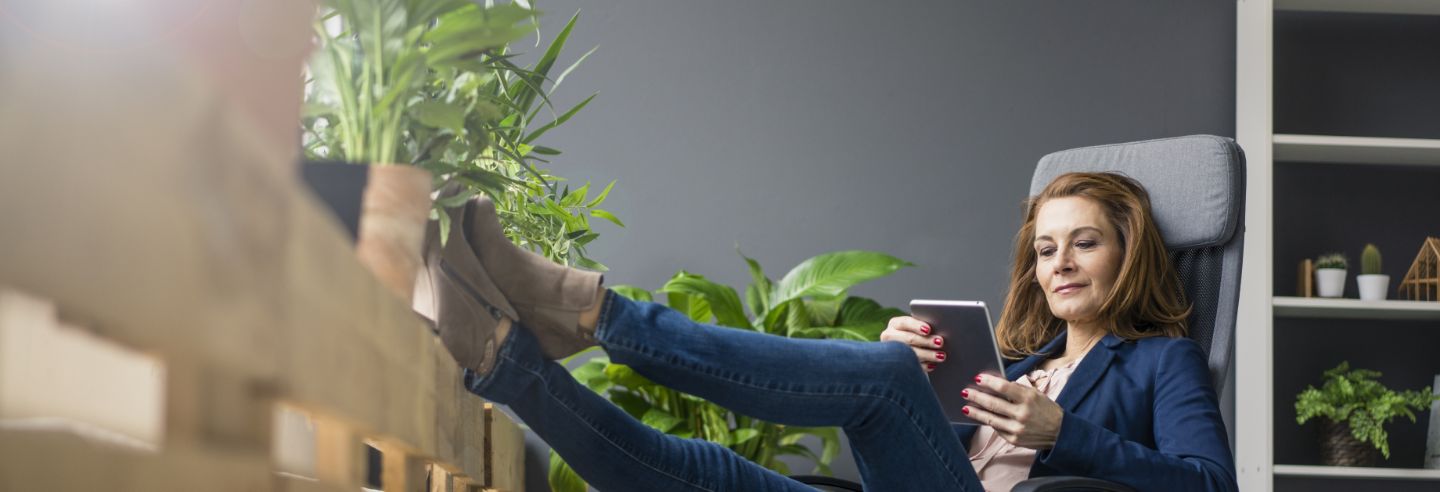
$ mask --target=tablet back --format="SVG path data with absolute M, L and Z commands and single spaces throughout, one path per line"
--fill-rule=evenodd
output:
M 942 349 L 947 355 L 946 361 L 939 364 L 929 375 L 932 386 L 948 418 L 955 424 L 976 425 L 980 424 L 962 413 L 961 408 L 969 403 L 959 394 L 964 389 L 975 388 L 974 376 L 984 373 L 1004 378 L 1004 371 L 988 312 L 984 302 L 975 301 L 913 300 L 910 305 L 912 316 L 930 325 L 933 334 L 944 339 Z

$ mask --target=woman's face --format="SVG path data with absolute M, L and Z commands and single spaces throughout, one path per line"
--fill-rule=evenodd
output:
M 1037 212 L 1035 223 L 1036 280 L 1045 293 L 1049 308 L 1054 316 L 1072 323 L 1094 322 L 1102 304 L 1113 288 L 1124 254 L 1122 241 L 1117 230 L 1106 217 L 1101 206 L 1091 199 L 1079 197 L 1066 197 L 1047 200 Z

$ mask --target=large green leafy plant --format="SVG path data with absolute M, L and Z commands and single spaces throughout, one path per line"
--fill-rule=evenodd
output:
M 591 199 L 588 184 L 573 190 L 556 184 L 565 180 L 535 166 L 560 151 L 539 145 L 536 139 L 569 120 L 595 96 L 558 115 L 550 103 L 550 93 L 589 53 L 553 79 L 549 77 L 577 19 L 573 17 L 533 65 L 517 66 L 509 44 L 536 29 L 537 12 L 523 2 L 479 5 L 468 0 L 327 0 L 314 26 L 319 46 L 308 67 L 304 144 L 308 158 L 379 164 L 410 164 L 431 171 L 440 183 L 458 183 L 462 192 L 436 203 L 437 208 L 456 206 L 481 192 L 494 198 L 510 239 L 557 262 L 604 270 L 604 266 L 585 255 L 585 246 L 599 236 L 590 228 L 589 217 L 598 217 L 624 226 L 614 215 L 600 208 L 613 184 Z M 447 214 L 432 213 L 443 229 L 449 229 Z
M 759 263 L 743 255 L 753 281 L 746 287 L 744 305 L 735 289 L 682 270 L 657 291 L 667 305 L 697 321 L 793 338 L 823 338 L 875 342 L 890 318 L 905 314 L 899 309 L 883 307 L 873 300 L 846 294 L 856 284 L 886 276 L 912 264 L 881 253 L 862 251 L 842 251 L 815 256 L 794 267 L 777 283 L 767 277 Z M 738 415 L 705 400 L 651 382 L 628 367 L 610 362 L 606 357 L 594 357 L 572 371 L 573 377 L 651 427 L 680 437 L 705 439 L 729 448 L 744 458 L 786 475 L 791 472 L 780 456 L 798 456 L 815 461 L 817 473 L 830 474 L 829 465 L 839 450 L 838 429 L 790 427 Z M 550 486 L 558 492 L 585 491 L 585 483 L 552 451 L 549 475 Z M 612 288 L 616 293 L 641 301 L 654 301 L 651 291 L 619 285 Z M 819 441 L 818 451 L 807 445 L 807 436 Z
M 1319 390 L 1310 385 L 1296 397 L 1297 423 L 1302 424 L 1314 418 L 1325 418 L 1337 423 L 1348 423 L 1353 436 L 1362 442 L 1368 442 L 1381 452 L 1385 458 L 1389 458 L 1388 434 L 1383 426 L 1397 417 L 1405 416 L 1412 422 L 1416 421 L 1415 411 L 1424 409 L 1440 396 L 1432 396 L 1429 390 L 1395 392 L 1375 381 L 1382 373 L 1373 370 L 1357 369 L 1352 370 L 1347 361 L 1324 373 L 1325 382 Z

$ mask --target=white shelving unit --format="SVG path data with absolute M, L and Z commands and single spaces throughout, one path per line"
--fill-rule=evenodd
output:
M 1367 302 L 1349 299 L 1322 299 L 1273 296 L 1274 288 L 1274 171 L 1275 161 L 1356 164 L 1440 165 L 1440 140 L 1280 134 L 1274 134 L 1274 17 L 1276 11 L 1316 11 L 1418 15 L 1440 15 L 1440 0 L 1237 0 L 1236 138 L 1247 156 L 1247 193 L 1245 259 L 1236 340 L 1236 398 L 1235 445 L 1240 490 L 1269 492 L 1276 488 L 1275 477 L 1314 477 L 1356 480 L 1356 490 L 1376 488 L 1362 480 L 1412 480 L 1435 481 L 1440 491 L 1440 470 L 1311 466 L 1275 464 L 1274 455 L 1274 327 L 1276 318 L 1408 319 L 1440 320 L 1440 303 L 1400 301 Z
M 1440 480 L 1440 470 L 1356 467 L 1339 467 L 1295 465 L 1275 465 L 1275 475 L 1286 476 L 1332 478 L 1361 478 L 1407 480 Z

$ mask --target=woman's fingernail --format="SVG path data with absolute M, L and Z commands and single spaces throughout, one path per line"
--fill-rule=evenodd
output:
M 933 340 L 933 344 L 938 347 L 942 345 L 943 341 L 941 337 L 935 337 Z
M 946 355 L 944 352 L 938 352 L 934 355 L 936 356 L 937 360 L 942 361 L 946 360 L 945 359 Z
M 932 329 L 928 326 L 922 326 L 921 329 L 922 333 L 926 335 L 930 334 L 931 330 Z
M 926 365 L 927 369 L 931 370 L 935 369 L 936 365 L 935 363 L 927 363 Z
M 968 398 L 968 390 L 962 390 L 961 394 L 962 398 Z
M 962 413 L 966 415 L 968 415 L 970 414 L 970 410 L 968 406 L 964 407 L 962 407 Z
M 982 377 L 977 375 L 975 378 L 975 380 L 977 384 L 982 382 Z

